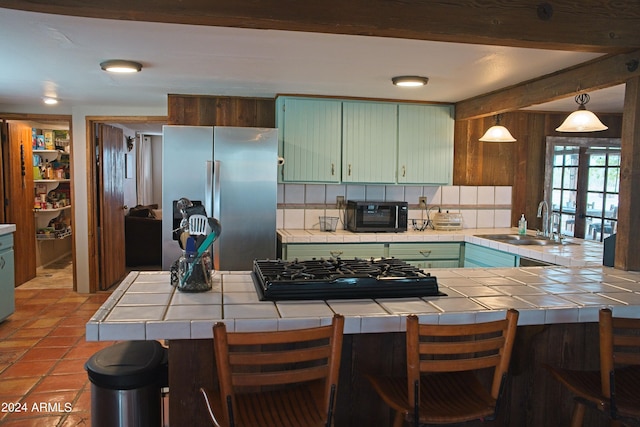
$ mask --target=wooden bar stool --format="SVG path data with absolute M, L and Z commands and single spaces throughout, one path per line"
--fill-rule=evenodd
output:
M 335 315 L 331 325 L 313 328 L 272 332 L 240 333 L 228 333 L 224 323 L 220 322 L 213 326 L 215 358 L 220 389 L 218 393 L 201 389 L 212 424 L 221 427 L 331 427 L 340 364 L 344 322 L 343 316 Z
M 603 412 L 609 418 L 611 427 L 625 424 L 640 425 L 640 319 L 613 317 L 610 309 L 601 309 L 599 313 L 600 371 L 580 371 L 544 365 L 558 381 L 575 395 L 571 426 L 575 427 L 582 426 L 586 408 L 591 407 Z
M 495 418 L 500 399 L 504 392 L 504 387 L 517 327 L 518 311 L 512 309 L 507 311 L 506 318 L 502 320 L 474 324 L 454 325 L 440 325 L 420 324 L 416 315 L 407 316 L 406 346 L 407 352 L 407 375 L 395 377 L 367 376 L 378 394 L 395 412 L 394 427 L 401 427 L 406 420 L 416 427 L 422 424 L 450 424 L 476 420 L 487 420 Z M 493 369 L 491 388 L 485 387 L 476 375 L 476 370 Z

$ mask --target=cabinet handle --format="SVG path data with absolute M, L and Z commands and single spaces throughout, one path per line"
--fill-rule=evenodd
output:
M 330 251 L 331 256 L 335 258 L 336 258 L 343 254 L 343 251 Z
M 405 177 L 406 175 L 406 168 L 403 164 L 402 169 L 402 177 Z
M 6 262 L 3 256 L 1 257 L 0 258 L 0 269 L 2 269 L 3 270 L 6 264 Z
M 334 176 L 335 174 L 335 165 L 333 162 L 331 165 L 331 175 Z
M 425 257 L 429 257 L 430 256 L 432 251 L 430 250 L 420 250 L 419 253 Z
M 348 164 L 348 176 L 351 176 L 351 164 Z

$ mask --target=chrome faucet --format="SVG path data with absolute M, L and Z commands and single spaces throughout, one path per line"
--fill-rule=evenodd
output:
M 542 236 L 546 237 L 550 237 L 550 225 L 549 208 L 547 202 L 544 200 L 539 203 L 537 213 L 537 217 L 542 219 Z
M 551 225 L 550 238 L 555 241 L 562 242 L 563 237 L 561 230 L 561 216 L 559 212 L 553 212 L 551 216 Z

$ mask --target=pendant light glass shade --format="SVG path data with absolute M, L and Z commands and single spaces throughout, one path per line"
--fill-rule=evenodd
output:
M 500 124 L 500 117 L 499 114 L 496 118 L 496 124 L 488 129 L 485 134 L 478 140 L 484 142 L 515 142 L 516 140 L 510 133 L 508 129 Z
M 586 109 L 585 104 L 589 102 L 590 97 L 586 93 L 575 96 L 575 100 L 579 105 L 578 110 L 570 114 L 556 130 L 560 132 L 591 132 L 605 130 L 609 128 L 601 122 L 595 114 L 587 110 Z

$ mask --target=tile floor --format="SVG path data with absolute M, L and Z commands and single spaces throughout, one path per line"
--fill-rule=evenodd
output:
M 90 384 L 83 366 L 86 360 L 96 352 L 112 344 L 111 342 L 86 342 L 84 338 L 86 322 L 109 296 L 109 292 L 93 294 L 77 294 L 72 289 L 71 260 L 64 260 L 38 272 L 38 277 L 16 288 L 16 312 L 0 324 L 0 425 L 8 427 L 90 426 Z

